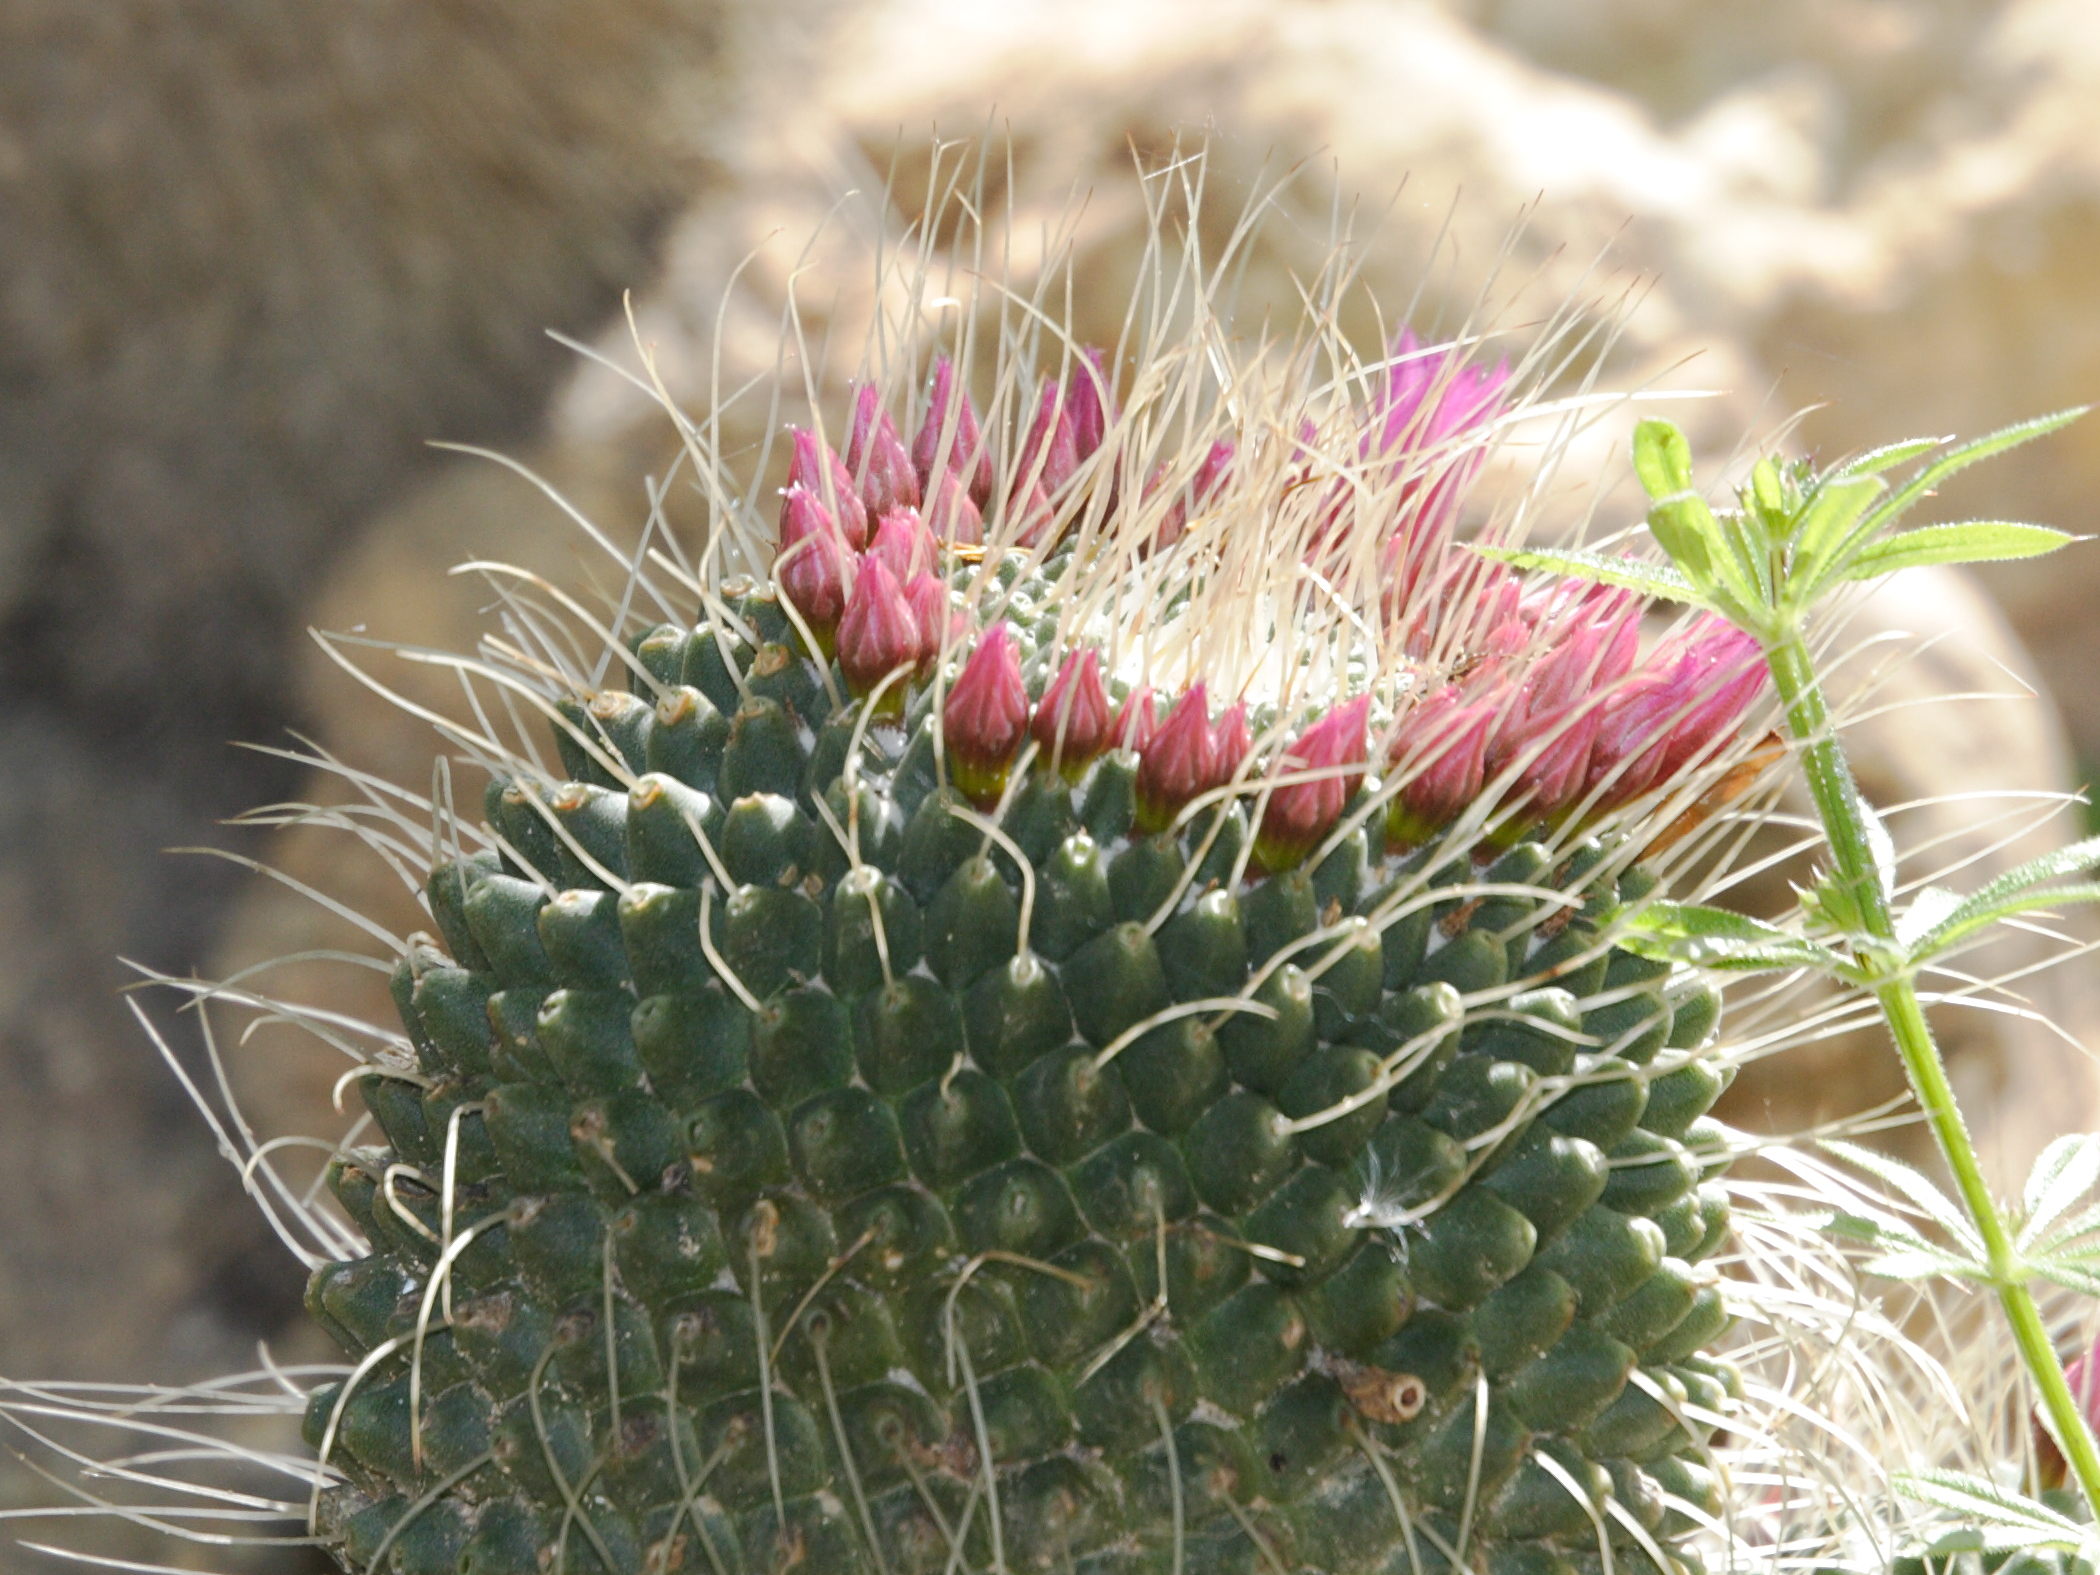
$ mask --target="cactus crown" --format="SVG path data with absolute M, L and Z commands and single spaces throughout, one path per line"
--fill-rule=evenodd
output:
M 338 1214 L 286 1209 L 312 1273 L 308 1304 L 352 1364 L 305 1395 L 315 1533 L 352 1572 L 931 1571 L 1687 1571 L 1728 1542 L 1713 1434 L 1742 1424 L 1735 1371 L 1709 1351 L 1731 1316 L 1709 1262 L 1728 1240 L 1712 990 L 1613 946 L 1613 916 L 1728 833 L 1698 800 L 1731 766 L 1756 671 L 1733 635 L 1692 623 L 1643 652 L 1632 598 L 1530 583 L 1459 544 L 1470 491 L 1496 446 L 1529 423 L 1555 454 L 1581 404 L 1530 392 L 1579 330 L 1561 322 L 1523 363 L 1489 362 L 1481 334 L 1357 360 L 1321 313 L 1291 342 L 1236 342 L 1194 247 L 1108 348 L 1073 345 L 1038 296 L 987 292 L 1005 327 L 888 334 L 892 356 L 788 430 L 781 476 L 720 461 L 716 422 L 679 424 L 714 517 L 697 554 L 664 537 L 607 615 L 527 577 L 504 579 L 505 633 L 456 667 L 470 697 L 422 828 L 376 791 L 373 841 L 414 867 L 432 930 L 401 943 L 391 982 L 402 1031 L 377 1030 L 357 1084 L 372 1123 L 328 1168 Z M 912 327 L 931 315 L 931 245 L 892 289 Z M 487 773 L 479 814 L 450 796 L 463 767 Z
M 841 414 L 793 426 L 774 528 L 721 521 L 689 583 L 699 606 L 615 646 L 622 682 L 536 681 L 560 770 L 496 760 L 474 849 L 437 864 L 426 890 L 439 938 L 412 941 L 394 976 L 412 1054 L 363 1089 L 387 1148 L 340 1160 L 332 1185 L 373 1250 L 316 1270 L 308 1305 L 368 1372 L 314 1393 L 309 1438 L 344 1473 L 319 1522 L 350 1568 L 522 1570 L 551 1546 L 574 1568 L 930 1569 L 1441 1568 L 1684 1568 L 1686 1532 L 1720 1507 L 1691 1400 L 1718 1414 L 1731 1380 L 1703 1352 L 1728 1315 L 1699 1263 L 1725 1240 L 1707 1041 L 1714 998 L 1610 944 L 1610 915 L 1650 885 L 1624 832 L 1730 745 L 1755 655 L 1720 630 L 1689 628 L 1643 663 L 1635 597 L 1529 584 L 1457 543 L 1470 483 L 1524 398 L 1511 367 L 1402 333 L 1383 360 L 1312 387 L 1305 352 L 1243 362 L 1060 346 L 1035 380 L 1003 366 L 981 414 L 964 367 L 930 347 L 918 398 L 865 377 Z

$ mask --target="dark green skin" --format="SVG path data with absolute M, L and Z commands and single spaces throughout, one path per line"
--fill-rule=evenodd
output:
M 660 629 L 638 642 L 651 671 L 695 688 L 565 708 L 572 726 L 600 729 L 589 783 L 496 786 L 489 814 L 535 870 L 484 853 L 432 876 L 436 942 L 417 943 L 395 991 L 428 1084 L 372 1078 L 362 1086 L 387 1148 L 337 1164 L 335 1190 L 375 1250 L 315 1274 L 309 1305 L 354 1359 L 397 1339 L 350 1392 L 321 1390 L 308 1427 L 344 1480 L 323 1494 L 321 1532 L 347 1569 L 438 1575 L 983 1571 L 1400 1573 L 1468 1526 L 1470 1568 L 1511 1575 L 1599 1568 L 1596 1523 L 1561 1483 L 1616 1497 L 1668 1549 L 1690 1526 L 1655 1518 L 1663 1493 L 1712 1500 L 1705 1444 L 1651 1396 L 1715 1382 L 1690 1367 L 1727 1318 L 1696 1262 L 1721 1244 L 1726 1220 L 1686 1137 L 1724 1081 L 1677 1052 L 1711 1028 L 1712 1007 L 1615 953 L 1571 966 L 1588 934 L 1513 902 L 1418 901 L 1393 922 L 1391 897 L 1463 879 L 1465 861 L 1341 851 L 1348 868 L 1293 871 L 1228 890 L 1205 873 L 1153 924 L 1207 828 L 1133 840 L 1115 805 L 1128 759 L 1025 784 L 1014 840 L 1035 865 L 1027 946 L 1014 855 L 962 821 L 924 771 L 924 703 L 869 739 L 852 798 L 839 782 L 846 732 L 815 673 L 768 662 L 758 691 L 735 693 L 713 634 Z M 1487 876 L 1551 885 L 1594 863 L 1526 844 Z M 447 1218 L 436 1193 L 387 1166 L 441 1176 L 454 1163 L 449 1311 L 427 1292 Z M 1613 1569 L 1658 1568 L 1611 1513 Z M 857 868 L 816 811 L 864 829 Z M 1240 995 L 1260 1011 L 1172 1013 L 1177 1004 Z M 606 890 L 548 819 L 627 888 Z M 627 763 L 637 785 L 617 787 L 595 757 Z

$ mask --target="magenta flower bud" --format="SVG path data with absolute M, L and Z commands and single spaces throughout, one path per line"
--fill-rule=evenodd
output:
M 1391 767 L 1402 783 L 1387 808 L 1387 841 L 1395 849 L 1424 843 L 1458 818 L 1482 791 L 1486 778 L 1485 749 L 1499 717 L 1493 700 L 1466 701 L 1457 687 L 1447 686 L 1426 696 L 1405 716 L 1389 750 Z
M 855 697 L 865 697 L 893 671 L 918 665 L 923 648 L 920 620 L 885 562 L 870 557 L 862 562 L 835 636 L 839 664 Z M 886 710 L 902 709 L 902 685 L 891 686 Z
M 1108 415 L 1106 377 L 1101 350 L 1087 349 L 1062 384 L 1044 381 L 1035 418 L 1019 449 L 1015 469 L 1015 498 L 1033 505 L 1036 488 L 1051 497 L 1071 479 L 1081 463 L 1099 449 L 1105 434 Z
M 976 415 L 967 393 L 957 391 L 953 363 L 944 356 L 935 363 L 927 413 L 913 444 L 912 458 L 924 497 L 937 494 L 934 480 L 937 469 L 960 479 L 972 502 L 981 510 L 989 503 L 994 480 L 989 457 L 985 451 Z
M 1157 731 L 1153 690 L 1148 686 L 1141 686 L 1130 694 L 1118 712 L 1111 734 L 1111 747 L 1141 753 Z
M 1033 548 L 1043 541 L 1055 520 L 1055 509 L 1048 490 L 1040 479 L 1030 481 L 1024 476 L 1008 501 L 1008 528 L 1016 545 L 1025 548 Z
M 827 504 L 847 544 L 857 550 L 865 547 L 868 537 L 868 517 L 849 472 L 827 445 L 810 429 L 791 428 L 792 446 L 788 475 L 789 488 L 800 486 Z
M 1686 638 L 1672 671 L 1673 685 L 1682 702 L 1682 713 L 1671 729 L 1658 768 L 1658 780 L 1676 776 L 1714 748 L 1765 688 L 1768 675 L 1762 650 L 1754 636 L 1707 618 L 1703 632 Z
M 1452 346 L 1425 350 L 1410 328 L 1403 328 L 1395 341 L 1381 397 L 1373 405 L 1374 430 L 1365 438 L 1365 453 L 1423 452 L 1443 445 L 1493 420 L 1500 413 L 1511 374 L 1506 360 L 1489 369 L 1463 365 L 1461 352 Z
M 1189 510 L 1201 507 L 1222 484 L 1229 472 L 1235 449 L 1231 442 L 1219 441 L 1213 444 L 1182 492 L 1169 505 L 1154 533 L 1151 545 L 1154 550 L 1163 550 L 1178 541 L 1184 532 Z M 1147 488 L 1148 493 L 1155 489 L 1161 477 L 1156 473 L 1153 485 Z
M 1070 429 L 1077 458 L 1083 461 L 1099 450 L 1104 439 L 1111 411 L 1104 350 L 1089 346 L 1066 379 L 1064 421 Z
M 1631 673 L 1638 652 L 1640 601 L 1634 593 L 1613 587 L 1592 586 L 1569 598 L 1546 623 L 1545 638 L 1550 644 L 1525 677 L 1523 706 L 1527 715 L 1537 715 L 1566 706 L 1605 690 Z
M 918 661 L 922 669 L 929 667 L 945 647 L 953 645 L 968 634 L 971 624 L 967 615 L 954 607 L 948 585 L 937 574 L 920 573 L 905 585 L 903 595 L 917 622 L 919 632 Z
M 1684 710 L 1684 697 L 1675 692 L 1670 673 L 1649 668 L 1635 674 L 1602 698 L 1598 728 L 1587 770 L 1586 786 L 1599 792 L 1599 810 L 1614 808 L 1646 792 L 1661 777 L 1663 757 L 1672 725 Z
M 1237 704 L 1222 715 L 1212 730 L 1213 776 L 1205 788 L 1220 786 L 1234 779 L 1252 751 L 1252 741 L 1247 725 L 1245 704 Z
M 881 560 L 901 584 L 907 584 L 918 576 L 932 571 L 936 561 L 936 545 L 933 535 L 915 508 L 901 507 L 889 511 L 881 516 L 866 550 L 868 558 Z
M 926 522 L 936 538 L 949 545 L 982 545 L 984 534 L 981 512 L 954 472 L 944 471 L 936 478 L 926 505 Z
M 871 383 L 859 388 L 844 464 L 847 471 L 856 478 L 868 515 L 877 519 L 894 508 L 916 508 L 921 500 L 920 484 L 911 455 L 905 448 L 889 413 L 881 408 L 879 390 Z
M 1305 781 L 1287 781 L 1271 790 L 1256 838 L 1256 858 L 1264 871 L 1275 873 L 1297 866 L 1331 830 L 1361 782 L 1366 761 L 1369 696 L 1363 696 L 1336 709 L 1306 730 L 1279 758 L 1276 774 L 1286 778 L 1315 772 L 1324 774 Z
M 1425 593 L 1424 581 L 1448 544 L 1465 493 L 1477 473 L 1483 454 L 1474 435 L 1501 414 L 1510 374 L 1506 362 L 1489 369 L 1465 366 L 1455 348 L 1424 351 L 1410 329 L 1396 339 L 1383 390 L 1371 410 L 1371 425 L 1358 444 L 1364 460 L 1383 459 L 1398 480 L 1394 528 L 1386 548 L 1387 610 L 1413 608 Z
M 1454 606 L 1465 609 L 1472 628 L 1486 631 L 1482 645 L 1494 654 L 1514 655 L 1524 644 L 1520 619 L 1522 585 L 1517 576 L 1504 565 L 1485 559 L 1469 557 L 1459 568 L 1461 590 L 1450 600 Z
M 1526 822 L 1544 821 L 1572 807 L 1583 793 L 1592 748 L 1601 724 L 1601 709 L 1587 697 L 1530 714 L 1520 721 L 1506 723 L 1489 744 L 1487 765 L 1496 774 L 1513 764 L 1517 769 L 1512 791 L 1522 802 Z
M 1206 686 L 1199 682 L 1186 691 L 1146 743 L 1139 747 L 1139 766 L 1135 785 L 1138 827 L 1152 834 L 1167 829 L 1185 804 L 1217 784 L 1217 743 L 1209 720 Z
M 1064 385 L 1044 381 L 1044 390 L 1035 403 L 1035 419 L 1014 463 L 1014 497 L 1036 486 L 1050 494 L 1067 483 L 1079 466 L 1079 438 L 1071 417 L 1071 402 Z
M 1028 729 L 1030 709 L 1015 643 L 1005 622 L 986 628 L 948 692 L 943 709 L 943 735 L 956 786 L 981 809 L 996 803 L 1005 789 L 1009 767 Z
M 846 545 L 829 511 L 811 491 L 795 485 L 784 492 L 774 573 L 782 595 L 803 615 L 820 647 L 829 647 L 829 638 L 844 611 L 854 572 L 854 555 Z
M 1602 699 L 1599 730 L 1588 767 L 1587 784 L 1601 793 L 1599 809 L 1615 808 L 1651 788 L 1666 785 L 1717 746 L 1762 689 L 1767 675 L 1756 639 L 1710 618 L 1653 654 L 1639 672 Z
M 1113 724 L 1109 699 L 1101 678 L 1099 652 L 1091 648 L 1069 654 L 1037 705 L 1030 730 L 1041 747 L 1043 758 L 1070 778 L 1075 777 L 1110 745 Z

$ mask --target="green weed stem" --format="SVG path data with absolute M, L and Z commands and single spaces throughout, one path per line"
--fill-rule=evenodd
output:
M 2013 1336 L 2069 1465 L 2096 1519 L 2100 1521 L 2100 1453 L 2028 1286 L 2031 1278 L 1992 1195 L 1908 968 L 1885 961 L 1899 956 L 1885 876 L 1856 783 L 1832 720 L 1810 655 L 1798 631 L 1766 646 L 1766 659 L 1792 735 L 1801 752 L 1807 780 L 1833 859 L 1836 883 L 1856 907 L 1863 933 L 1857 962 L 1878 975 L 1872 987 L 1912 1089 L 1929 1122 L 1984 1249 L 1986 1266 Z

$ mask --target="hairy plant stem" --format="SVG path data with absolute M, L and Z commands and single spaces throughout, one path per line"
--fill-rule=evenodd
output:
M 2029 1288 L 2030 1277 L 1990 1190 L 1908 968 L 1892 962 L 1898 955 L 1894 918 L 1864 805 L 1835 729 L 1809 653 L 1798 629 L 1766 645 L 1766 661 L 1785 709 L 1787 727 L 1800 748 L 1811 793 L 1833 858 L 1837 883 L 1856 905 L 1866 946 L 1856 946 L 1857 962 L 1879 974 L 1872 988 L 1918 1103 L 1926 1115 L 1984 1249 L 1985 1264 L 2015 1341 L 2069 1465 L 2096 1520 L 2100 1520 L 2100 1448 L 2079 1406 Z

